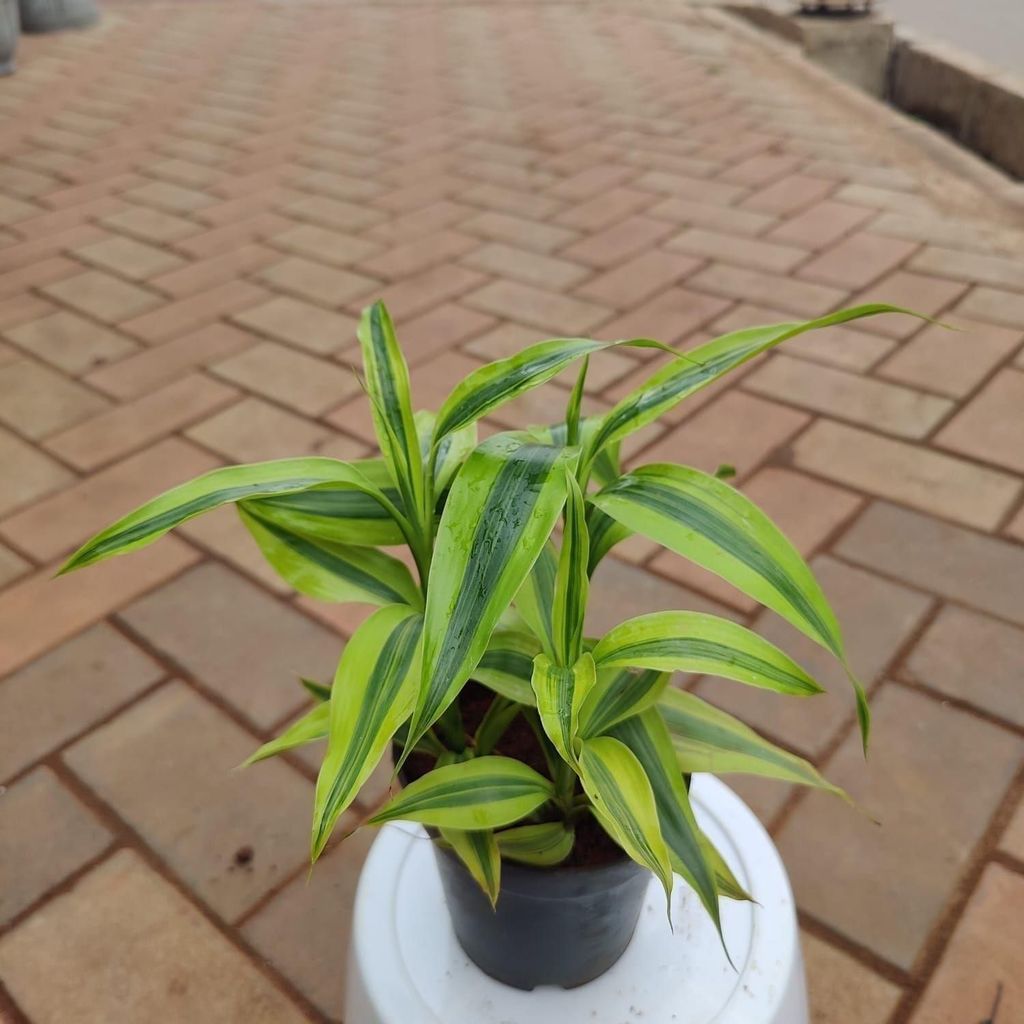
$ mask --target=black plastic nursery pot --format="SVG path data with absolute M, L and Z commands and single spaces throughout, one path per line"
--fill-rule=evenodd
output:
M 503 861 L 499 899 L 494 909 L 472 876 L 452 852 L 435 842 L 434 849 L 444 891 L 457 939 L 469 958 L 488 975 L 510 986 L 527 991 L 543 984 L 573 989 L 602 975 L 622 957 L 635 931 L 651 874 L 624 855 L 621 860 L 595 867 L 560 867 L 540 869 Z

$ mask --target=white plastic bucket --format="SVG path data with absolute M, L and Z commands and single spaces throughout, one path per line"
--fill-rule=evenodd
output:
M 673 929 L 669 928 L 662 890 L 653 879 L 634 939 L 621 960 L 597 980 L 573 990 L 542 988 L 523 993 L 492 980 L 472 964 L 455 941 L 428 838 L 421 829 L 407 825 L 387 825 L 375 842 L 364 867 L 356 896 L 344 1019 L 347 1024 L 443 1024 L 471 1020 L 476 1024 L 615 1024 L 634 1019 L 661 1024 L 808 1024 L 806 989 L 793 897 L 783 865 L 768 834 L 745 804 L 717 778 L 695 776 L 691 793 L 697 818 L 757 904 L 722 901 L 723 930 L 736 970 L 728 963 L 711 922 L 693 893 L 679 881 L 673 895 Z

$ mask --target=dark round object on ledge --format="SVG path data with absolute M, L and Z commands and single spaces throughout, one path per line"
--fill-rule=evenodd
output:
M 515 988 L 529 990 L 543 984 L 574 988 L 598 977 L 615 964 L 628 947 L 639 919 L 651 873 L 623 855 L 620 861 L 596 867 L 562 867 L 539 869 L 503 861 L 500 895 L 495 909 L 458 858 L 435 842 L 434 848 L 444 892 L 458 941 L 470 959 L 488 975 Z
M 20 0 L 20 13 L 22 30 L 28 33 L 41 33 L 89 26 L 98 20 L 99 13 L 95 0 Z

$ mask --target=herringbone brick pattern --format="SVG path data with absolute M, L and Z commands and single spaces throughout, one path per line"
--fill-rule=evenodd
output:
M 54 582 L 53 566 L 87 535 L 154 492 L 222 463 L 314 452 L 353 458 L 371 451 L 372 427 L 350 362 L 355 318 L 366 301 L 383 295 L 395 314 L 422 407 L 436 406 L 461 374 L 547 334 L 649 335 L 683 347 L 739 325 L 817 315 L 864 298 L 897 301 L 964 327 L 963 334 L 892 317 L 803 339 L 699 395 L 635 440 L 630 457 L 738 467 L 738 482 L 789 531 L 834 600 L 877 713 L 872 761 L 862 764 L 842 680 L 801 637 L 727 587 L 634 537 L 597 575 L 594 629 L 653 608 L 709 607 L 756 623 L 840 693 L 797 708 L 713 679 L 689 683 L 820 765 L 883 823 L 805 794 L 736 779 L 736 786 L 776 834 L 801 903 L 816 1024 L 938 1024 L 982 1020 L 1003 981 L 1002 1022 L 1024 1018 L 1019 956 L 1024 944 L 1024 508 L 1024 227 L 974 186 L 912 148 L 883 109 L 868 110 L 716 12 L 669 0 L 615 3 L 512 2 L 107 3 L 104 23 L 89 32 L 23 41 L 19 72 L 0 86 L 0 684 L 0 1016 L 16 1022 L 326 1021 L 340 1018 L 347 911 L 367 836 L 334 849 L 306 886 L 305 841 L 316 760 L 303 754 L 239 774 L 229 770 L 303 707 L 295 675 L 327 676 L 360 615 L 298 599 L 266 570 L 228 512 L 198 520 L 145 552 Z M 645 378 L 649 351 L 595 360 L 588 401 L 599 411 Z M 549 421 L 569 381 L 496 412 L 493 428 Z M 364 793 L 363 808 L 382 798 L 385 773 Z

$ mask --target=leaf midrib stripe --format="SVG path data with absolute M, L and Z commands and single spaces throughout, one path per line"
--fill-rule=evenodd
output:
M 672 375 L 642 391 L 629 403 L 610 411 L 605 419 L 595 440 L 595 448 L 603 447 L 616 432 L 654 407 L 670 399 L 679 399 L 708 383 L 723 372 L 754 353 L 764 342 L 750 344 L 739 349 L 730 349 L 700 364 L 688 364 L 682 372 Z
M 598 733 L 611 726 L 619 714 L 636 704 L 656 685 L 662 674 L 659 670 L 645 670 L 639 674 L 621 670 L 599 696 L 590 715 L 588 728 L 591 732 Z M 625 680 L 620 686 L 614 685 L 620 680 Z
M 472 642 L 477 624 L 483 613 L 483 607 L 497 589 L 496 584 L 508 566 L 511 553 L 518 543 L 529 522 L 543 487 L 559 454 L 559 449 L 540 445 L 523 445 L 512 458 L 501 465 L 480 514 L 471 543 L 465 571 L 449 616 L 422 710 L 421 721 L 433 721 L 451 681 L 456 678 Z
M 446 419 L 437 425 L 436 434 L 446 434 L 477 419 L 483 410 L 494 407 L 507 394 L 514 394 L 527 382 L 562 364 L 567 364 L 579 355 L 599 347 L 599 342 L 586 345 L 577 345 L 569 352 L 559 349 L 515 366 L 508 367 L 504 373 L 470 392 L 447 414 Z
M 797 685 L 801 690 L 814 691 L 803 679 L 757 656 L 722 643 L 698 638 L 683 638 L 676 637 L 646 640 L 618 646 L 609 661 L 630 664 L 649 658 L 682 658 L 705 661 L 713 661 L 736 665 L 750 672 L 759 674 L 782 684 Z
M 695 496 L 673 487 L 634 477 L 626 477 L 606 489 L 604 494 L 629 500 L 673 522 L 692 529 L 743 564 L 777 591 L 834 653 L 837 648 L 830 626 L 821 617 L 794 580 L 767 552 Z
M 546 799 L 549 794 L 544 786 L 530 779 L 514 778 L 496 774 L 475 774 L 471 778 L 455 780 L 433 786 L 429 791 L 409 796 L 407 790 L 402 800 L 394 805 L 395 813 L 419 813 L 426 810 L 456 810 L 504 803 L 538 795 Z
M 720 724 L 708 722 L 704 717 L 692 716 L 675 708 L 667 709 L 662 706 L 661 711 L 671 731 L 677 733 L 680 739 L 695 746 L 726 753 L 733 753 L 753 758 L 797 774 L 803 774 L 802 765 L 793 763 L 786 754 L 771 747 L 764 748 L 756 742 Z M 691 722 L 701 723 L 696 731 L 690 726 Z
M 85 557 L 93 559 L 102 557 L 113 549 L 119 548 L 172 528 L 185 520 L 226 503 L 242 501 L 249 497 L 270 492 L 294 490 L 324 483 L 323 478 L 311 477 L 298 477 L 270 484 L 264 483 L 244 484 L 221 488 L 203 494 L 129 526 L 97 542 L 84 551 L 78 561 Z
M 335 810 L 348 795 L 376 738 L 377 729 L 394 701 L 409 670 L 422 625 L 422 616 L 411 615 L 396 626 L 386 640 L 369 678 L 365 692 L 368 697 L 360 702 L 359 712 L 350 737 L 351 745 L 332 783 L 324 803 L 325 813 L 321 816 L 317 839 L 322 839 L 333 818 Z
M 263 528 L 296 554 L 319 566 L 329 573 L 338 577 L 368 593 L 374 594 L 383 599 L 388 603 L 407 603 L 407 596 L 389 586 L 382 580 L 327 549 L 290 531 L 281 528 L 271 521 L 257 515 L 253 516 Z
M 614 735 L 629 748 L 644 766 L 654 794 L 663 837 L 702 888 L 702 901 L 706 904 L 712 899 L 716 899 L 716 887 L 714 877 L 707 865 L 695 835 L 673 791 L 671 780 L 666 777 L 662 760 L 645 725 L 638 717 L 621 722 L 614 730 Z M 680 845 L 680 849 L 666 834 L 666 823 L 669 832 Z M 699 866 L 700 877 L 694 871 L 694 862 Z M 652 771 L 651 766 L 655 766 L 657 770 Z
M 317 516 L 350 520 L 371 519 L 391 519 L 390 513 L 373 497 L 352 487 L 336 487 L 302 491 L 292 494 L 257 499 L 250 503 L 263 504 L 271 508 Z M 401 499 L 397 490 L 381 489 L 384 496 L 400 507 Z
M 639 822 L 626 801 L 622 797 L 618 781 L 600 757 L 592 756 L 590 760 L 590 771 L 598 792 L 602 794 L 607 808 L 615 807 L 615 812 L 605 809 L 604 813 L 620 828 L 624 826 L 630 840 L 642 853 L 649 865 L 660 864 L 660 859 L 650 845 Z

